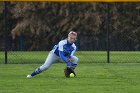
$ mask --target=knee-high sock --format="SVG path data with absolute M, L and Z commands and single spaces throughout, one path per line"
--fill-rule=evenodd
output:
M 38 68 L 32 72 L 31 75 L 32 76 L 36 76 L 34 75 L 38 74 L 42 72 L 40 68 Z

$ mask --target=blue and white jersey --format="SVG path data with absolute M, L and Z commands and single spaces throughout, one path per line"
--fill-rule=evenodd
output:
M 70 44 L 67 40 L 66 38 L 65 40 L 61 40 L 58 44 L 53 47 L 52 51 L 58 56 L 60 56 L 59 53 L 61 51 L 62 51 L 64 56 L 67 57 L 69 57 L 73 55 L 76 50 L 76 45 L 74 43 Z

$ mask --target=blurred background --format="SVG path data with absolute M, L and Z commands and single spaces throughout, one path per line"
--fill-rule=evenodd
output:
M 140 62 L 140 2 L 130 3 L 132 2 L 126 3 L 107 3 L 83 2 L 85 3 L 79 2 L 9 2 L 3 3 L 5 2 L 0 2 L 0 63 L 5 63 L 5 57 L 8 63 L 18 63 L 22 64 L 27 63 L 44 63 L 49 51 L 51 50 L 53 46 L 63 39 L 67 38 L 67 34 L 72 30 L 76 31 L 78 34 L 77 40 L 75 43 L 77 47 L 77 52 L 74 54 L 79 57 L 79 62 L 84 63 L 104 63 L 109 62 L 114 63 L 130 63 L 134 62 L 136 63 Z

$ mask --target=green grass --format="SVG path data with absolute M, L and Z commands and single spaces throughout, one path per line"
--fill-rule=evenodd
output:
M 26 75 L 30 73 L 36 68 L 42 64 L 10 64 L 4 65 L 6 64 L 0 64 L 0 93 L 139 93 L 140 89 L 140 78 L 139 80 L 140 74 L 140 64 L 138 63 L 132 63 L 124 64 L 120 63 L 114 64 L 104 64 L 106 63 L 98 64 L 79 64 L 76 69 L 77 77 L 73 78 L 65 78 L 64 75 L 63 70 L 65 66 L 65 64 L 56 63 L 56 64 L 51 65 L 53 66 L 48 70 L 30 79 L 26 79 Z
M 21 64 L 38 63 L 42 63 L 40 64 L 44 63 L 45 60 L 48 54 L 48 51 L 39 51 L 23 52 L 17 52 L 9 51 L 8 54 L 8 63 L 17 63 Z M 103 62 L 101 63 L 106 63 L 107 59 L 107 52 L 105 51 L 76 51 L 75 54 L 79 59 L 79 63 L 99 63 Z M 118 63 L 116 62 L 127 63 L 125 62 L 133 63 L 140 62 L 140 52 L 138 51 L 111 51 L 110 54 L 110 62 L 113 62 Z M 0 52 L 0 63 L 4 63 L 4 52 Z

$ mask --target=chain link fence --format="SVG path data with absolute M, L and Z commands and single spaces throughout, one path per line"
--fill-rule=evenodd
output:
M 77 2 L 73 3 L 71 2 L 67 3 L 61 2 L 57 3 L 51 2 L 32 2 L 28 3 L 24 2 L 8 2 L 7 5 L 7 11 L 6 9 L 7 15 L 7 33 L 5 33 L 3 29 L 4 25 L 2 21 L 4 21 L 4 9 L 1 12 L 0 21 L 1 19 L 0 32 L 0 59 L 0 63 L 4 63 L 5 54 L 4 56 L 4 50 L 8 51 L 7 59 L 9 64 L 16 63 L 22 64 L 29 63 L 44 63 L 45 60 L 49 52 L 55 44 L 56 44 L 61 40 L 67 38 L 68 31 L 75 30 L 78 34 L 77 40 L 75 44 L 77 45 L 77 50 L 75 54 L 79 59 L 79 63 L 104 63 L 108 62 L 113 63 L 133 63 L 140 62 L 140 30 L 140 25 L 139 27 L 140 19 L 140 3 L 91 3 L 93 2 L 85 3 L 79 3 Z M 4 7 L 4 3 L 0 3 Z M 7 47 L 4 46 L 7 45 Z M 5 40 L 6 37 L 6 42 Z

